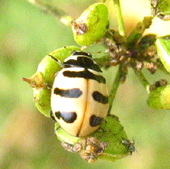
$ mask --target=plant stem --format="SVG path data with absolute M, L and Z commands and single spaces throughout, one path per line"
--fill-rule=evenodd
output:
M 67 26 L 70 26 L 72 21 L 75 20 L 65 12 L 62 10 L 54 6 L 52 6 L 49 4 L 45 2 L 43 2 L 40 0 L 28 0 L 29 2 L 35 5 L 41 9 L 42 10 L 48 13 L 50 13 L 56 16 L 58 20 L 62 23 Z
M 115 99 L 116 93 L 120 84 L 121 80 L 121 76 L 123 72 L 122 71 L 122 65 L 119 65 L 119 67 L 116 74 L 112 87 L 110 92 L 109 99 L 109 109 L 108 114 L 111 114 L 111 111 L 114 99 Z
M 128 46 L 135 46 L 140 39 L 143 35 L 144 31 L 148 28 L 149 28 L 152 22 L 152 20 L 153 18 L 149 16 L 145 16 L 142 21 L 137 23 L 137 24 L 130 34 L 127 39 Z
M 149 87 L 150 89 L 150 84 L 145 77 L 141 71 L 137 71 L 137 70 L 133 68 L 133 69 L 137 76 L 139 80 L 142 84 L 146 90 L 148 94 L 149 93 L 150 93 Z
M 120 1 L 118 0 L 113 0 L 114 2 L 115 11 L 118 24 L 119 31 L 120 35 L 125 36 L 126 36 L 126 34 L 123 20 L 122 16 L 121 9 Z

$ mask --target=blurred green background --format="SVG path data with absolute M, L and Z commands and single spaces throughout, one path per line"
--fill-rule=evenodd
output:
M 110 169 L 114 168 L 119 169 L 166 169 L 170 167 L 170 111 L 160 111 L 149 108 L 146 103 L 147 98 L 147 94 L 135 75 L 130 69 L 126 83 L 121 85 L 118 91 L 113 107 L 112 113 L 118 116 L 130 140 L 135 140 L 136 151 L 133 155 L 117 161 L 115 163 L 100 160 L 93 164 L 88 164 L 84 161 L 76 154 L 68 152 L 61 147 L 60 143 L 56 138 L 53 130 L 54 122 L 40 114 L 35 107 L 31 97 L 33 97 L 32 90 L 29 85 L 22 81 L 22 76 L 27 78 L 35 73 L 38 64 L 45 55 L 58 48 L 69 45 L 76 45 L 72 37 L 71 29 L 58 22 L 54 16 L 46 14 L 25 0 L 1 0 L 0 4 L 0 78 L 1 82 L 0 89 L 0 169 L 49 169 L 53 168 L 58 169 L 75 169 L 79 168 L 102 169 Z M 85 2 L 76 0 L 49 0 L 50 3 L 60 7 L 75 17 L 79 16 L 83 10 L 95 1 L 89 0 Z M 159 71 L 153 76 L 146 72 L 148 79 L 152 82 L 161 78 L 165 78 L 169 79 L 169 75 L 166 76 Z M 116 69 L 116 67 L 104 72 L 110 88 Z M 132 28 L 132 18 L 125 18 L 127 28 Z M 88 49 L 97 52 L 100 50 L 100 45 L 96 49 L 90 48 Z M 143 9 L 148 10 L 150 7 L 142 6 Z M 133 4 L 140 8 L 140 4 Z M 128 10 L 128 5 L 124 10 Z M 112 25 L 116 26 L 113 21 Z

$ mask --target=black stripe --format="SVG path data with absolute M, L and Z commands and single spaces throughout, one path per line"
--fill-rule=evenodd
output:
M 98 72 L 102 72 L 98 65 L 94 63 L 94 61 L 92 59 L 85 56 L 77 56 L 77 57 L 76 61 L 75 59 L 70 59 L 65 62 L 64 63 L 64 67 L 71 67 L 75 66 L 76 67 L 80 67 L 94 70 Z
M 63 112 L 57 111 L 56 113 L 55 111 L 55 115 L 58 119 L 62 118 L 66 123 L 72 123 L 76 120 L 77 116 L 76 112 Z
M 59 95 L 62 97 L 73 98 L 77 98 L 81 96 L 82 95 L 82 91 L 78 88 L 67 89 L 63 89 L 55 88 L 54 90 L 54 94 Z
M 67 77 L 74 78 L 78 78 L 91 79 L 95 80 L 100 83 L 104 83 L 105 85 L 106 81 L 104 77 L 100 75 L 96 75 L 92 73 L 86 69 L 83 71 L 76 72 L 74 71 L 63 71 L 63 75 Z
M 91 127 L 95 127 L 101 124 L 101 123 L 104 119 L 100 117 L 93 115 L 90 117 L 90 125 Z
M 94 91 L 92 95 L 94 100 L 101 103 L 106 104 L 108 103 L 108 98 L 109 97 L 105 96 L 99 92 L 98 91 Z

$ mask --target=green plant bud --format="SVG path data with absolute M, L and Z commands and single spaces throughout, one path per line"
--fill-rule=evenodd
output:
M 137 24 L 133 30 L 128 37 L 127 40 L 128 45 L 131 46 L 135 45 L 141 38 L 145 30 L 150 27 L 153 18 L 149 16 L 150 17 L 146 16 L 148 17 L 144 17 L 142 21 L 137 23 Z
M 170 73 L 170 36 L 166 36 L 164 37 L 158 38 L 156 41 L 156 46 L 158 54 L 162 63 L 167 71 Z
M 61 128 L 58 123 L 55 123 L 55 133 L 57 137 L 61 142 L 65 142 L 69 144 L 73 145 L 79 142 L 80 139 L 81 141 L 81 138 L 80 137 L 76 137 L 71 135 Z
M 104 35 L 108 24 L 108 10 L 104 3 L 95 3 L 87 8 L 82 14 L 79 18 L 72 22 L 72 29 L 75 41 L 80 45 L 87 46 L 94 43 L 95 42 L 99 41 Z
M 50 117 L 50 113 L 49 113 L 51 109 L 50 106 L 50 99 L 51 91 L 48 87 L 44 82 L 44 78 L 41 72 L 36 72 L 35 74 L 28 79 L 24 78 L 22 79 L 27 82 L 28 82 L 33 89 L 33 100 L 35 104 L 35 105 L 39 111 L 43 114 L 48 117 Z
M 151 91 L 147 102 L 150 107 L 158 109 L 162 109 L 169 110 L 170 108 L 170 85 L 165 85 L 167 86 L 161 86 L 156 88 L 155 90 Z
M 80 48 L 73 46 L 67 46 L 69 47 L 64 47 L 56 50 L 52 52 L 48 55 L 44 57 L 38 66 L 37 72 L 28 79 L 24 78 L 22 79 L 27 82 L 28 82 L 33 89 L 33 92 L 34 98 L 33 98 L 35 105 L 40 112 L 47 117 L 50 117 L 50 113 L 51 107 L 50 105 L 51 91 L 50 87 L 51 88 L 55 77 L 55 73 L 61 70 L 62 69 L 61 65 L 64 60 L 71 55 L 71 53 L 75 50 L 80 50 Z
M 155 17 L 156 14 L 156 16 L 165 21 L 166 21 L 170 20 L 170 1 L 168 0 L 151 0 L 151 2 L 152 12 Z
M 26 82 L 30 84 L 29 85 L 33 88 L 37 88 L 35 89 L 41 88 L 45 86 L 44 79 L 44 78 L 41 72 L 36 72 L 36 73 L 29 78 L 30 79 L 24 78 L 22 79 Z
M 156 40 L 156 35 L 154 34 L 150 34 L 143 36 L 139 42 L 138 45 L 139 48 L 143 50 L 144 49 L 146 49 L 152 45 L 154 45 L 154 43 Z
M 33 95 L 33 100 L 37 109 L 44 115 L 47 117 L 50 117 L 50 109 L 51 111 L 50 102 L 51 90 L 46 87 L 42 87 L 44 88 L 37 88 L 39 89 L 33 88 L 33 92 L 34 96 Z
M 55 133 L 57 137 L 62 143 L 61 143 L 63 147 L 67 150 L 73 152 L 77 152 L 84 159 L 90 163 L 95 162 L 98 158 L 108 160 L 115 161 L 116 159 L 120 159 L 130 154 L 134 151 L 135 151 L 134 144 L 133 142 L 129 141 L 123 127 L 119 122 L 118 118 L 115 116 L 107 116 L 105 121 L 103 122 L 101 126 L 101 130 L 99 130 L 95 132 L 89 136 L 85 137 L 75 137 L 69 134 L 61 128 L 60 128 L 58 124 L 55 125 Z
M 37 72 L 41 72 L 44 78 L 44 83 L 49 85 L 52 86 L 55 77 L 55 73 L 62 69 L 61 64 L 67 57 L 71 55 L 71 53 L 75 50 L 80 50 L 80 48 L 73 46 L 67 46 L 69 47 L 65 47 L 61 48 L 49 53 L 47 56 L 45 56 L 39 64 L 38 67 Z M 55 58 L 56 60 L 53 59 Z

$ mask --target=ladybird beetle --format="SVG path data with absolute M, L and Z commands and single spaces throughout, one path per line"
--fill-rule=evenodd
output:
M 63 69 L 56 73 L 52 88 L 51 99 L 51 116 L 59 123 L 60 127 L 70 134 L 74 136 L 81 137 L 86 136 L 92 133 L 98 129 L 102 121 L 106 118 L 108 111 L 109 107 L 108 96 L 108 91 L 105 78 L 101 74 L 101 70 L 94 60 L 92 59 L 92 55 L 89 53 L 78 51 L 73 51 L 71 56 L 64 60 L 63 65 Z

